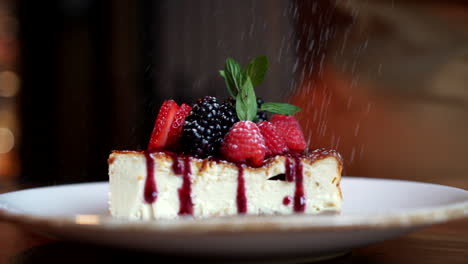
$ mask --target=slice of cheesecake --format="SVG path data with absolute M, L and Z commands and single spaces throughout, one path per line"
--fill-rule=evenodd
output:
M 109 158 L 110 193 L 109 197 L 111 215 L 119 218 L 148 220 L 155 219 L 167 219 L 190 215 L 196 218 L 204 218 L 216 216 L 227 216 L 241 214 L 261 215 L 302 213 L 311 214 L 326 212 L 337 212 L 341 210 L 342 197 L 340 187 L 342 164 L 341 157 L 335 151 L 317 150 L 307 155 L 280 155 L 266 160 L 262 166 L 257 168 L 220 160 L 200 159 L 188 156 L 179 156 L 170 152 L 130 151 L 113 151 Z

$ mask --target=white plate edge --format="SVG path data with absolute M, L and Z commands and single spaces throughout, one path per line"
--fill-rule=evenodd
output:
M 239 216 L 208 219 L 185 219 L 161 221 L 127 221 L 106 216 L 88 215 L 93 221 L 84 222 L 79 220 L 84 215 L 49 217 L 26 214 L 10 208 L 4 203 L 0 203 L 0 220 L 26 225 L 39 225 L 45 227 L 51 227 L 70 226 L 87 229 L 113 229 L 165 233 L 191 233 L 258 232 L 270 232 L 320 230 L 335 230 L 369 228 L 385 228 L 414 227 L 430 225 L 463 218 L 468 216 L 468 200 L 446 206 L 432 207 L 391 213 L 350 215 L 340 217 L 340 221 L 333 221 L 333 216 L 311 215 Z M 430 183 L 403 180 L 359 177 L 348 177 L 344 177 L 353 180 L 371 180 L 394 181 L 433 185 L 465 191 L 466 190 L 450 186 Z M 49 188 L 59 188 L 69 186 L 107 184 L 109 182 L 91 182 L 40 187 L 32 189 Z M 0 195 L 15 193 L 31 190 L 26 189 L 18 191 L 6 193 Z

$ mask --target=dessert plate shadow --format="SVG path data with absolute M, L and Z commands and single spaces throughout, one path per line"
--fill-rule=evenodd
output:
M 152 222 L 128 221 L 110 218 L 108 211 L 108 183 L 86 183 L 29 189 L 0 195 L 0 220 L 8 221 L 23 225 L 39 233 L 67 240 L 88 242 L 111 246 L 165 253 L 190 254 L 210 256 L 230 256 L 235 255 L 256 257 L 261 256 L 334 256 L 351 249 L 392 238 L 426 226 L 468 216 L 468 191 L 447 186 L 407 181 L 351 177 L 343 177 L 341 185 L 344 197 L 343 210 L 339 215 L 241 216 L 215 218 L 200 220 L 188 218 Z

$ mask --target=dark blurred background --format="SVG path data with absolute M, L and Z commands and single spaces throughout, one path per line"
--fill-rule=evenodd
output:
M 468 5 L 463 1 L 335 1 L 281 0 L 243 1 L 187 0 L 140 1 L 53 0 L 47 1 L 0 0 L 0 184 L 27 183 L 44 185 L 64 183 L 107 180 L 107 157 L 112 149 L 142 149 L 146 147 L 159 106 L 164 99 L 172 98 L 179 102 L 191 102 L 204 95 L 227 96 L 224 83 L 217 73 L 226 58 L 233 57 L 245 64 L 252 56 L 265 55 L 271 60 L 266 82 L 257 89 L 257 94 L 267 101 L 289 101 L 305 109 L 298 115 L 311 148 L 325 147 L 338 149 L 345 158 L 345 175 L 407 179 L 434 182 L 468 188 L 468 21 Z

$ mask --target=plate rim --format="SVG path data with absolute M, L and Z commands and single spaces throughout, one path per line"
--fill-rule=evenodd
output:
M 253 233 L 284 232 L 329 231 L 349 230 L 402 228 L 421 227 L 468 217 L 468 198 L 467 200 L 443 206 L 418 208 L 405 211 L 377 214 L 365 214 L 346 216 L 345 224 L 332 221 L 337 216 L 323 215 L 298 215 L 238 216 L 203 219 L 184 218 L 175 220 L 141 221 L 131 221 L 113 218 L 109 216 L 90 215 L 58 216 L 41 216 L 18 212 L 13 212 L 0 202 L 0 220 L 12 223 L 28 226 L 35 226 L 48 229 L 71 227 L 81 230 L 111 230 L 165 234 L 181 234 L 185 235 L 202 233 L 207 234 Z M 404 183 L 430 185 L 468 192 L 467 190 L 451 186 L 432 183 L 397 179 L 374 178 L 366 177 L 342 176 L 344 180 L 394 181 Z M 0 194 L 0 196 L 40 189 L 59 188 L 89 185 L 108 185 L 107 181 L 78 183 L 37 187 Z M 90 216 L 92 221 L 79 221 L 81 216 Z

